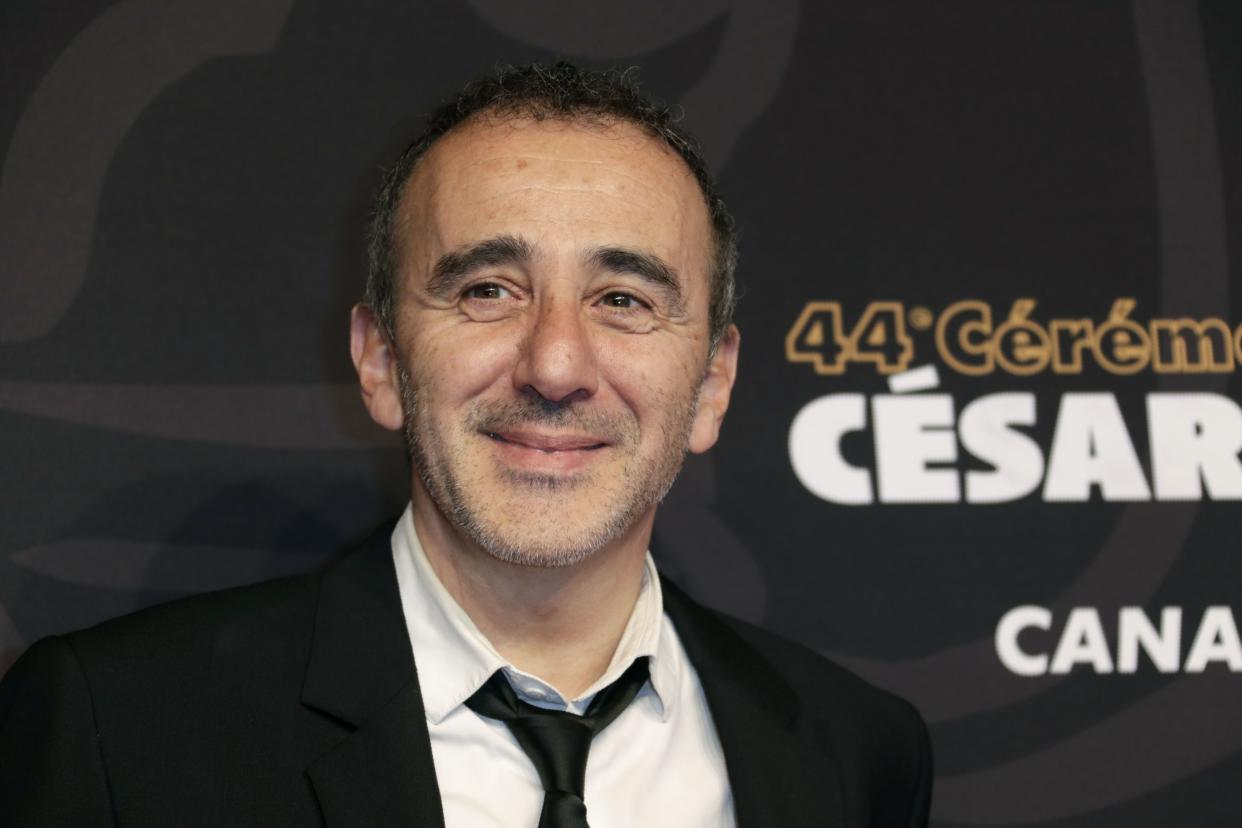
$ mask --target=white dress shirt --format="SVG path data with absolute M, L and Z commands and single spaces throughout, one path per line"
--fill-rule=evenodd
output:
M 544 793 L 537 772 L 504 723 L 479 716 L 463 704 L 496 670 L 503 670 L 520 699 L 544 707 L 582 714 L 596 692 L 616 680 L 636 658 L 650 657 L 650 680 L 621 715 L 593 740 L 586 769 L 585 800 L 592 828 L 734 826 L 735 820 L 723 755 L 700 682 L 663 608 L 661 588 L 651 556 L 647 555 L 639 597 L 606 673 L 578 698 L 566 699 L 547 682 L 514 668 L 498 653 L 436 577 L 417 536 L 409 506 L 392 534 L 393 553 L 403 610 L 413 650 L 447 828 L 519 828 L 538 824 Z

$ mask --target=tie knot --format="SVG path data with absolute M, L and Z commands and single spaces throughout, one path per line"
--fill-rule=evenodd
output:
M 565 711 L 548 710 L 521 701 L 501 671 L 496 672 L 465 704 L 480 715 L 505 722 L 519 744 L 534 765 L 546 793 L 539 827 L 586 826 L 584 798 L 585 770 L 591 741 L 595 735 L 612 723 L 637 695 L 649 677 L 647 658 L 635 661 L 617 680 L 596 694 L 584 715 L 578 716 Z M 569 818 L 581 808 L 581 819 Z

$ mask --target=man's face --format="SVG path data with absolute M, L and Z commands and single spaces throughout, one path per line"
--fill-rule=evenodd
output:
M 703 196 L 683 162 L 661 144 L 630 125 L 484 120 L 466 125 L 440 140 L 420 163 L 398 209 L 395 362 L 403 425 L 417 471 L 415 502 L 424 519 L 441 520 L 497 558 L 529 565 L 571 565 L 627 533 L 649 531 L 656 504 L 671 485 L 688 449 L 704 451 L 714 442 L 731 386 L 736 355 L 736 331 L 730 333 L 709 364 L 708 300 L 711 235 Z

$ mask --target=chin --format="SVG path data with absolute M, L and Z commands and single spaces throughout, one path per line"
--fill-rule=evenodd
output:
M 572 566 L 589 559 L 630 528 L 635 516 L 625 512 L 599 516 L 595 521 L 580 521 L 573 525 L 563 517 L 577 513 L 570 497 L 569 502 L 563 502 L 556 515 L 547 517 L 539 528 L 547 531 L 530 531 L 530 525 L 514 526 L 498 525 L 489 521 L 469 519 L 458 526 L 493 558 L 516 565 L 539 568 L 558 568 Z M 521 510 L 523 519 L 530 521 L 532 510 Z
M 487 545 L 483 549 L 492 557 L 509 564 L 531 568 L 552 569 L 574 566 L 590 558 L 600 550 L 596 548 L 570 547 L 548 548 L 537 548 L 529 546 Z

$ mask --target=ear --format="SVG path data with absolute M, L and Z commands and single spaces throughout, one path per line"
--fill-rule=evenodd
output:
M 730 399 L 731 392 L 736 376 L 740 337 L 740 333 L 735 325 L 730 325 L 721 337 L 710 361 L 699 393 L 697 413 L 693 422 L 688 449 L 695 454 L 705 452 L 716 443 Z
M 403 423 L 401 395 L 397 378 L 397 361 L 393 347 L 375 311 L 366 305 L 358 304 L 352 309 L 350 339 L 351 356 L 358 375 L 363 400 L 374 422 L 389 430 L 399 430 Z

